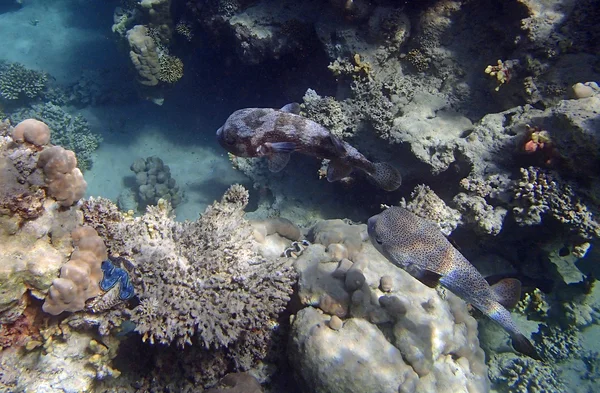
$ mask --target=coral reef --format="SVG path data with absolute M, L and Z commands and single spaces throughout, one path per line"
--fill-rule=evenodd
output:
M 46 84 L 48 78 L 47 74 L 25 68 L 22 64 L 18 63 L 4 64 L 0 63 L 0 96 L 6 100 L 17 100 L 25 98 L 32 99 L 40 96 Z
M 137 25 L 127 31 L 127 38 L 130 49 L 129 55 L 138 75 L 137 81 L 144 86 L 154 86 L 159 83 L 160 67 L 158 54 L 154 40 L 149 35 L 148 28 L 142 25 Z
M 490 361 L 490 379 L 495 383 L 500 384 L 505 387 L 503 391 L 507 392 L 528 393 L 559 392 L 565 390 L 565 385 L 558 377 L 557 370 L 551 366 L 528 358 L 520 357 L 515 357 L 510 354 L 497 354 Z
M 61 267 L 60 278 L 54 279 L 42 308 L 46 312 L 53 315 L 57 315 L 65 311 L 73 312 L 83 310 L 88 299 L 98 296 L 101 292 L 100 285 L 103 276 L 102 261 L 107 258 L 107 252 L 104 243 L 93 228 L 86 225 L 73 230 L 72 235 L 74 250 L 69 261 Z
M 140 207 L 144 208 L 149 205 L 156 205 L 161 198 L 167 201 L 175 208 L 182 202 L 183 193 L 177 184 L 175 179 L 171 177 L 170 169 L 158 156 L 153 156 L 145 159 L 140 158 L 133 162 L 130 168 L 136 175 L 136 183 L 138 186 L 137 195 L 140 203 Z
M 53 146 L 43 150 L 38 156 L 37 166 L 43 169 L 45 182 L 48 188 L 48 195 L 54 198 L 63 206 L 71 206 L 84 196 L 87 185 L 80 170 L 77 167 L 77 160 L 74 152 L 65 149 L 59 146 Z
M 289 357 L 305 391 L 320 392 L 344 392 L 347 386 L 352 386 L 353 390 L 387 392 L 437 391 L 441 383 L 450 391 L 488 391 L 487 370 L 477 336 L 477 322 L 469 315 L 465 303 L 450 293 L 444 293 L 445 301 L 437 291 L 421 284 L 400 269 L 396 269 L 367 242 L 363 242 L 361 233 L 366 230 L 364 225 L 353 226 L 334 220 L 321 222 L 312 231 L 316 243 L 307 247 L 293 264 L 299 273 L 298 296 L 305 307 L 294 316 L 292 327 L 292 341 Z M 340 260 L 330 251 L 336 243 L 345 248 L 352 244 L 358 251 L 346 259 Z M 386 293 L 379 289 L 382 280 L 386 282 Z M 342 268 L 347 262 L 352 266 Z
M 252 249 L 252 227 L 243 218 L 243 208 L 247 202 L 247 192 L 240 186 L 234 186 L 226 193 L 221 201 L 210 206 L 197 222 L 180 223 L 173 221 L 171 206 L 165 201 L 155 207 L 150 206 L 145 215 L 130 222 L 108 225 L 111 252 L 130 256 L 135 263 L 144 285 L 138 294 L 142 303 L 133 311 L 132 319 L 137 325 L 136 330 L 151 342 L 169 343 L 175 342 L 182 346 L 197 341 L 207 347 L 231 346 L 237 341 L 250 339 L 245 332 L 254 331 L 264 331 L 288 301 L 294 274 L 292 270 L 283 266 L 281 261 L 265 260 Z M 90 212 L 88 217 L 93 217 L 94 213 Z
M 93 154 L 98 147 L 102 140 L 101 136 L 92 132 L 86 119 L 80 115 L 72 115 L 68 113 L 60 106 L 50 103 L 32 105 L 31 108 L 24 108 L 16 111 L 11 114 L 10 118 L 12 122 L 19 122 L 29 118 L 37 119 L 47 124 L 51 131 L 51 142 L 73 151 L 77 156 L 78 167 L 83 171 L 90 168 L 93 164 Z
M 157 77 L 160 81 L 168 83 L 175 83 L 182 78 L 183 74 L 183 63 L 178 57 L 163 54 L 163 55 L 159 57 L 159 73 Z
M 17 142 L 23 142 L 25 141 L 39 147 L 43 146 L 49 143 L 50 139 L 50 128 L 44 123 L 35 119 L 25 119 L 14 127 L 12 135 L 13 140 Z

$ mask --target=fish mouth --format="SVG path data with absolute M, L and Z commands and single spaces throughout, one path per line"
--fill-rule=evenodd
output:
M 219 139 L 222 135 L 223 127 L 221 126 L 216 132 L 217 139 L 218 137 Z
M 379 215 L 374 215 L 368 219 L 367 225 L 368 235 L 373 241 L 376 234 L 375 228 L 378 218 Z

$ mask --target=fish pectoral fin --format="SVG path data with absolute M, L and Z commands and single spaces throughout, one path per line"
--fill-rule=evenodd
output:
M 348 154 L 346 147 L 344 146 L 344 142 L 338 137 L 332 134 L 330 134 L 330 139 L 333 145 L 335 150 L 338 154 L 339 156 L 344 157 Z
M 512 278 L 506 278 L 499 281 L 493 285 L 491 287 L 493 291 L 496 296 L 496 300 L 506 308 L 509 309 L 514 308 L 520 299 L 521 293 L 521 283 L 519 280 Z
M 282 170 L 286 166 L 290 159 L 290 154 L 286 153 L 274 153 L 268 157 L 268 167 L 271 172 L 278 172 Z
M 520 333 L 512 334 L 512 344 L 514 349 L 518 352 L 531 358 L 537 360 L 542 361 L 544 360 L 539 354 L 533 345 L 524 335 Z
M 416 269 L 410 274 L 418 280 L 425 285 L 431 288 L 437 287 L 442 276 L 439 274 L 426 269 Z
M 350 175 L 352 171 L 352 167 L 340 159 L 332 159 L 329 163 L 327 169 L 327 181 L 332 182 L 338 181 Z
M 299 115 L 300 113 L 300 108 L 301 110 L 300 104 L 293 102 L 295 103 L 291 103 L 287 104 L 280 109 L 280 111 L 294 114 Z
M 294 152 L 296 149 L 296 144 L 292 142 L 270 142 L 272 143 L 268 143 L 270 151 L 274 153 L 286 153 L 288 154 Z

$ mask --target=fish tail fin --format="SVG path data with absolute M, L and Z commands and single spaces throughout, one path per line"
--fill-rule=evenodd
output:
M 536 360 L 543 361 L 543 358 L 539 354 L 533 345 L 523 334 L 519 333 L 512 334 L 512 344 L 514 349 L 518 352 L 531 358 Z
M 393 191 L 399 188 L 402 182 L 402 177 L 398 170 L 391 165 L 387 163 L 373 163 L 375 169 L 374 172 L 369 174 L 371 177 L 379 187 L 386 191 Z
M 506 278 L 499 281 L 495 284 L 491 286 L 493 291 L 496 296 L 496 300 L 506 308 L 510 309 L 515 307 L 520 299 L 521 293 L 521 282 L 514 278 Z

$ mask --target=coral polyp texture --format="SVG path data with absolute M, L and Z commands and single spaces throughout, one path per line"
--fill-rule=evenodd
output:
M 160 201 L 157 206 L 149 206 L 145 215 L 130 222 L 107 225 L 110 251 L 129 256 L 135 264 L 143 285 L 138 294 L 141 303 L 133 310 L 131 319 L 144 340 L 154 343 L 186 345 L 194 343 L 213 348 L 230 346 L 239 341 L 256 340 L 265 333 L 289 300 L 295 273 L 280 260 L 266 259 L 254 251 L 253 228 L 243 217 L 243 209 L 248 201 L 248 193 L 242 186 L 231 186 L 220 201 L 210 205 L 196 222 L 174 222 L 171 206 L 165 201 Z M 85 220 L 92 222 L 111 208 L 91 204 Z
M 81 199 L 85 193 L 87 185 L 79 168 L 77 168 L 77 160 L 74 153 L 59 146 L 52 146 L 41 152 L 38 159 L 37 165 L 42 168 L 45 176 L 45 181 L 48 188 L 48 194 L 57 200 L 63 206 L 69 206 Z

